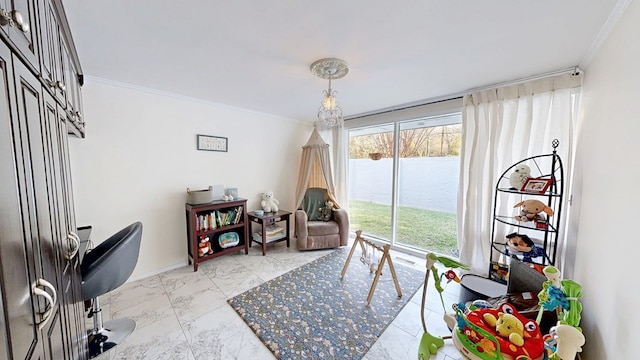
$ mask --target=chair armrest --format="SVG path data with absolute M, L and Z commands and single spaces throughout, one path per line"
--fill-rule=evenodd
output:
M 299 250 L 303 250 L 307 248 L 307 243 L 308 231 L 307 227 L 308 219 L 307 214 L 302 210 L 296 210 L 294 216 L 295 224 L 295 232 L 297 240 L 297 247 Z
M 350 224 L 349 223 L 348 212 L 342 208 L 334 210 L 334 221 L 338 224 L 339 228 L 340 238 L 340 246 L 347 246 L 349 237 L 349 228 Z

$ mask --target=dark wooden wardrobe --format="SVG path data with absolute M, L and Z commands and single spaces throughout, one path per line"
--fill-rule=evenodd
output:
M 61 0 L 0 0 L 0 135 L 0 310 L 0 342 L 5 343 L 0 352 L 0 359 L 87 359 L 87 351 L 83 304 L 80 291 L 79 242 L 75 235 L 76 229 L 71 175 L 68 153 L 68 136 L 85 137 L 81 98 L 82 73 Z

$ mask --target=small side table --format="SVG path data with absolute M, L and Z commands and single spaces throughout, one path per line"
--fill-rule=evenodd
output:
M 262 247 L 263 256 L 266 255 L 266 245 L 272 243 L 278 242 L 286 240 L 287 244 L 287 247 L 290 247 L 290 218 L 291 212 L 284 210 L 280 210 L 277 212 L 264 213 L 264 215 L 257 215 L 253 211 L 247 213 L 250 222 L 260 224 L 262 233 L 261 241 L 254 239 L 252 230 L 250 229 L 251 240 L 249 243 L 249 248 L 253 242 L 261 243 Z M 285 232 L 285 236 L 280 238 L 275 239 L 268 242 L 267 239 L 267 227 L 281 221 L 286 222 Z

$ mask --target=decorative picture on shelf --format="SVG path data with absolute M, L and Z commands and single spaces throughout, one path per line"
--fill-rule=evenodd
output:
M 228 141 L 226 137 L 222 137 L 197 134 L 197 149 L 199 150 L 210 151 L 227 152 L 227 143 Z
M 537 193 L 544 194 L 548 188 L 552 183 L 554 179 L 548 178 L 549 179 L 539 178 L 528 178 L 524 184 L 521 189 L 521 191 L 532 193 Z
M 225 195 L 232 198 L 234 200 L 238 199 L 238 189 L 236 188 L 229 188 L 225 189 Z

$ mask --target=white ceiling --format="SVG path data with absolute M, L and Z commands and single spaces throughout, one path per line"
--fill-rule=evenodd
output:
M 338 57 L 350 63 L 348 76 L 332 82 L 346 116 L 460 93 L 470 89 L 566 69 L 578 65 L 586 56 L 619 0 L 502 0 L 413 0 L 393 1 L 374 0 L 326 1 L 286 0 L 273 1 L 194 0 L 185 2 L 162 0 L 63 0 L 82 66 L 85 75 L 153 89 L 245 109 L 313 122 L 327 81 L 311 75 L 309 67 L 313 61 L 326 57 Z

